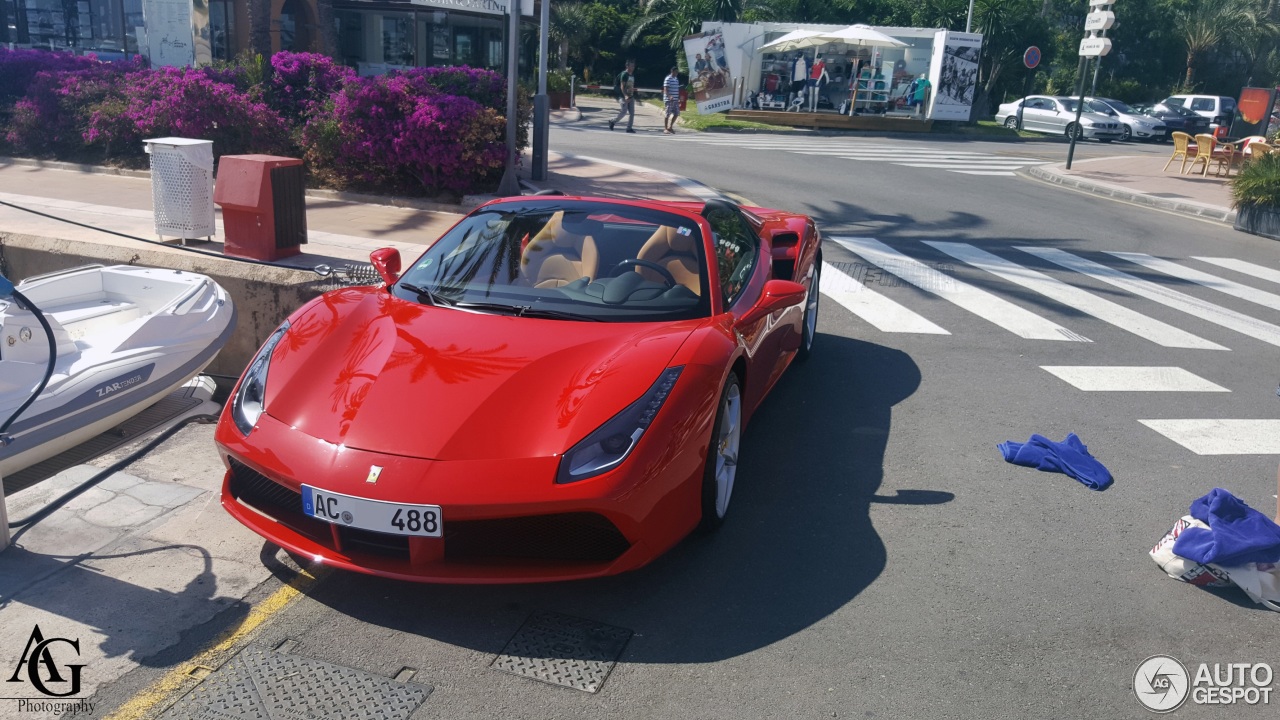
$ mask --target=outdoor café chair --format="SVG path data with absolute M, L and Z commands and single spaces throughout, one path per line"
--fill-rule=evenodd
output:
M 1196 146 L 1192 142 L 1192 138 L 1189 134 L 1175 130 L 1171 135 L 1174 145 L 1174 151 L 1163 171 L 1167 171 L 1170 164 L 1175 160 L 1181 158 L 1182 162 L 1179 172 L 1186 173 L 1186 167 L 1189 157 L 1194 157 L 1196 153 Z
M 1193 173 L 1198 163 L 1203 163 L 1202 176 L 1207 176 L 1210 161 L 1213 155 L 1214 150 L 1217 144 L 1217 140 L 1210 134 L 1197 134 L 1195 138 L 1196 152 L 1189 169 L 1184 172 L 1189 173 Z

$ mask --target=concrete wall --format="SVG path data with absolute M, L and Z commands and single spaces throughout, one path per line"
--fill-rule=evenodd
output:
M 162 250 L 134 249 L 38 236 L 0 233 L 0 273 L 17 283 L 21 278 L 93 263 L 108 265 L 125 264 L 178 269 L 208 275 L 226 289 L 236 306 L 238 318 L 233 336 L 208 369 L 210 373 L 239 376 L 266 337 L 294 310 L 309 300 L 337 286 L 333 281 L 320 278 L 313 272 L 235 262 L 219 258 Z

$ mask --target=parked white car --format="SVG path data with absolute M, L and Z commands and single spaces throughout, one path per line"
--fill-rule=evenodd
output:
M 1158 118 L 1140 113 L 1121 101 L 1109 98 L 1098 98 L 1086 97 L 1086 108 L 1117 119 L 1121 124 L 1122 140 L 1145 140 L 1162 141 L 1168 139 L 1170 130 L 1163 121 Z
M 1080 117 L 1079 123 L 1076 122 L 1077 99 L 1068 97 L 1042 96 L 1029 96 L 1021 100 L 1001 105 L 996 115 L 996 121 L 1009 128 L 1019 128 L 1018 108 L 1022 106 L 1021 130 L 1064 135 L 1068 137 L 1099 139 L 1102 143 L 1122 138 L 1121 123 L 1115 118 L 1093 112 L 1086 106 Z
M 1183 107 L 1202 116 L 1210 119 L 1211 124 L 1222 125 L 1230 124 L 1234 116 L 1236 105 L 1234 98 L 1223 96 L 1199 95 L 1174 95 L 1162 101 L 1163 104 L 1171 104 Z

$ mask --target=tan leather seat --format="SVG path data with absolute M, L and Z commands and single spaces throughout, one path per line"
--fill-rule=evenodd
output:
M 562 228 L 563 211 L 556 212 L 524 249 L 521 259 L 521 274 L 530 285 L 539 288 L 552 288 L 562 286 L 584 277 L 594 280 L 598 271 L 598 253 L 594 240 L 589 236 L 577 235 Z
M 695 251 L 695 241 L 693 235 L 682 235 L 672 226 L 661 226 L 646 242 L 639 251 L 638 259 L 656 263 L 669 271 L 678 284 L 682 285 L 697 295 L 701 295 L 698 257 Z M 666 279 L 651 269 L 642 267 L 633 268 L 645 279 L 663 283 Z

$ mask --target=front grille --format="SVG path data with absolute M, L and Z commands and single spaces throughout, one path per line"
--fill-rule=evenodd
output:
M 409 537 L 376 532 L 351 527 L 339 526 L 338 528 L 344 550 L 350 552 L 357 552 L 388 557 L 406 561 L 410 560 Z
M 302 501 L 300 493 L 278 483 L 232 458 L 230 459 L 231 473 L 229 488 L 233 497 L 271 516 L 283 524 L 298 532 L 326 545 L 333 544 L 329 524 L 302 514 Z
M 610 562 L 626 552 L 631 546 L 618 529 L 607 519 L 594 513 L 568 513 L 562 514 L 500 519 L 444 522 L 445 557 L 447 561 L 501 560 L 553 560 L 577 562 Z

